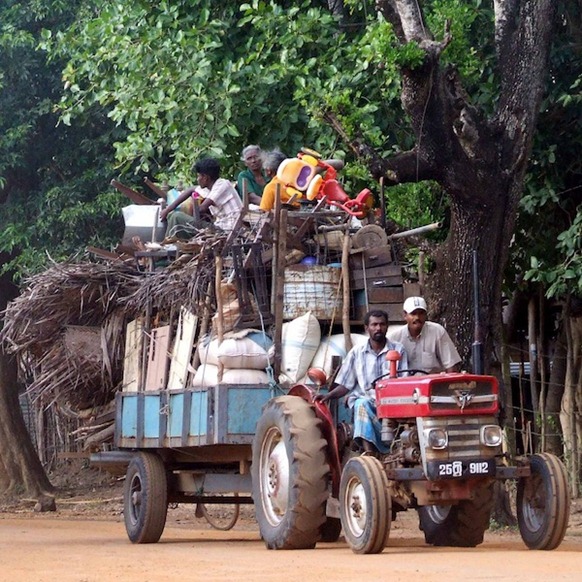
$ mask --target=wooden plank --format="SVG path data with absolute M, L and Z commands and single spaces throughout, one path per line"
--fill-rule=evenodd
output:
M 192 351 L 198 325 L 198 317 L 182 306 L 180 310 L 180 314 L 177 331 L 174 343 L 168 383 L 168 389 L 182 389 L 185 387 L 192 355 Z
M 143 323 L 139 318 L 128 323 L 126 329 L 125 351 L 123 375 L 122 390 L 129 392 L 137 392 L 140 381 L 141 371 L 141 367 L 140 362 L 143 344 Z
M 351 284 L 352 289 L 357 290 L 365 289 L 369 291 L 374 288 L 397 286 L 401 286 L 403 281 L 402 276 L 398 275 L 399 276 L 373 277 L 369 277 L 365 278 L 361 277 L 352 277 Z
M 368 279 L 372 278 L 391 277 L 397 275 L 401 277 L 402 275 L 402 268 L 400 264 L 389 264 L 391 265 L 386 265 L 371 267 L 365 267 L 365 269 L 359 268 L 360 269 L 353 269 L 352 274 L 352 278 L 363 278 L 363 271 L 365 270 L 365 275 Z
M 368 290 L 368 301 L 371 303 L 402 303 L 404 299 L 404 294 L 403 287 L 399 286 L 392 287 L 373 287 Z
M 403 323 L 402 307 L 401 303 L 387 304 L 380 303 L 376 304 L 369 303 L 367 307 L 363 305 L 355 307 L 354 313 L 356 320 L 362 321 L 367 311 L 376 310 L 380 310 L 385 311 L 388 315 L 390 324 Z
M 170 326 L 163 326 L 151 330 L 145 387 L 145 391 L 151 391 L 163 390 L 165 387 L 168 359 L 168 355 L 170 336 Z
M 421 291 L 421 287 L 420 283 L 404 283 L 403 292 L 404 290 L 404 298 L 412 297 L 416 296 L 420 296 L 422 295 Z
M 156 203 L 149 198 L 144 195 L 121 183 L 114 179 L 109 183 L 120 192 L 129 198 L 133 202 L 138 205 L 151 205 Z
M 366 268 L 370 268 L 394 263 L 392 253 L 392 248 L 388 245 L 383 247 L 357 249 L 351 252 L 350 262 L 350 266 L 356 269 L 361 268 L 362 258 Z M 400 265 L 391 265 L 395 267 Z
M 93 246 L 89 246 L 85 249 L 90 253 L 105 259 L 114 260 L 118 260 L 121 258 L 119 254 L 115 252 L 107 251 L 109 250 L 101 249 Z
M 158 196 L 166 200 L 167 192 L 146 177 L 144 179 L 144 183 Z

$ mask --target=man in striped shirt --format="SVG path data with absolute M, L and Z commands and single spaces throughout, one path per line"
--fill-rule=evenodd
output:
M 377 417 L 376 410 L 375 390 L 372 384 L 374 380 L 389 373 L 389 363 L 386 359 L 387 351 L 397 350 L 401 356 L 398 365 L 398 370 L 408 370 L 407 355 L 402 344 L 389 341 L 386 336 L 388 328 L 388 314 L 380 310 L 374 310 L 367 313 L 364 319 L 365 330 L 369 337 L 368 341 L 350 350 L 345 359 L 335 380 L 335 386 L 328 394 L 318 395 L 317 399 L 324 402 L 347 395 L 347 405 L 354 410 L 354 439 L 365 451 L 387 453 L 389 449 L 381 440 L 381 424 Z

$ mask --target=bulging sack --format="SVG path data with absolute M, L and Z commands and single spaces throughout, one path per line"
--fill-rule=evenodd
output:
M 321 332 L 319 321 L 313 316 L 311 312 L 307 313 L 283 325 L 282 332 L 282 358 L 281 371 L 291 382 L 295 383 L 305 375 L 319 346 L 321 338 Z
M 267 350 L 256 342 L 250 334 L 243 338 L 231 338 L 223 340 L 218 349 L 218 361 L 227 369 L 264 370 L 269 363 Z

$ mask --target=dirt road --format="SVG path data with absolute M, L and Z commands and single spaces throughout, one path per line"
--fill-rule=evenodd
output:
M 202 524 L 191 523 L 184 527 L 174 522 L 167 526 L 160 542 L 153 545 L 132 545 L 127 539 L 123 523 L 119 517 L 103 520 L 60 518 L 33 515 L 22 518 L 0 514 L 0 582 L 98 582 L 119 580 L 125 582 L 212 581 L 281 581 L 290 582 L 329 581 L 446 582 L 483 580 L 492 581 L 579 581 L 582 577 L 582 537 L 570 533 L 560 548 L 552 552 L 528 551 L 515 533 L 487 533 L 485 544 L 474 549 L 435 548 L 426 546 L 416 527 L 414 513 L 410 511 L 410 518 L 394 523 L 389 545 L 381 555 L 355 556 L 343 541 L 333 544 L 320 544 L 315 551 L 266 551 L 253 524 L 223 533 L 205 528 Z

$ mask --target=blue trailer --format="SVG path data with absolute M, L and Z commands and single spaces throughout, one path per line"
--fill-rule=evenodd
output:
M 128 536 L 133 543 L 155 543 L 161 537 L 166 521 L 168 503 L 192 503 L 215 526 L 226 529 L 234 525 L 240 504 L 253 504 L 250 467 L 254 432 L 264 404 L 273 397 L 277 389 L 267 384 L 219 385 L 170 390 L 131 392 L 120 392 L 116 394 L 115 450 L 91 454 L 91 465 L 106 468 L 110 473 L 126 476 L 124 490 L 124 518 Z M 213 522 L 208 508 L 215 504 L 228 505 L 234 508 L 225 522 Z

